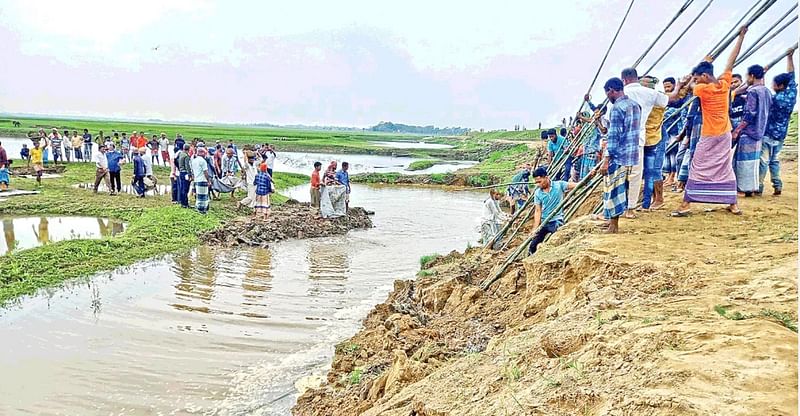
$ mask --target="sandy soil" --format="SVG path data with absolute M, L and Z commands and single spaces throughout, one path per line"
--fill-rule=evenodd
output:
M 784 163 L 784 195 L 742 199 L 743 216 L 734 216 L 720 207 L 697 205 L 691 218 L 668 218 L 668 210 L 641 214 L 637 220 L 622 220 L 620 235 L 603 235 L 587 217 L 577 220 L 563 228 L 533 256 L 515 264 L 485 292 L 477 286 L 508 253 L 482 253 L 477 249 L 442 257 L 416 281 L 398 281 L 386 302 L 377 306 L 364 321 L 364 329 L 338 347 L 326 384 L 301 395 L 293 413 L 299 415 L 797 415 L 797 162 Z M 681 195 L 669 194 L 669 209 L 677 206 Z

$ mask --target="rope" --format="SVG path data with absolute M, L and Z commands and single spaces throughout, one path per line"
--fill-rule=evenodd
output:
M 677 12 L 660 33 L 656 38 L 650 45 L 635 62 L 632 66 L 634 68 L 638 66 L 644 58 L 650 51 L 674 22 L 680 17 L 694 0 L 687 0 L 681 8 Z
M 684 30 L 678 37 L 662 54 L 643 74 L 648 74 L 677 44 L 682 38 L 700 18 L 710 6 L 714 0 L 709 0 L 708 2 L 695 18 L 694 18 Z
M 787 22 L 774 33 L 770 36 L 762 41 L 761 43 L 752 45 L 748 50 L 739 57 L 735 63 L 735 67 L 740 64 L 750 57 L 759 49 L 774 38 L 794 22 L 799 18 L 796 14 L 794 17 Z M 772 26 L 762 37 L 768 33 L 768 32 L 776 26 Z M 796 4 L 793 9 L 797 7 Z M 791 12 L 792 10 L 788 11 Z

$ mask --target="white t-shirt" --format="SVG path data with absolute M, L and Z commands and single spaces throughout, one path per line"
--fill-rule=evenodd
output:
M 167 138 L 164 138 L 160 139 L 159 143 L 162 150 L 168 150 L 169 145 L 169 141 Z
M 274 168 L 275 155 L 272 151 L 267 151 L 266 154 L 266 162 L 267 166 L 270 170 Z
M 95 162 L 97 167 L 97 168 L 108 169 L 108 161 L 105 153 L 99 152 L 100 151 L 93 153 L 92 158 L 93 162 Z
M 646 122 L 653 107 L 666 107 L 669 101 L 669 99 L 667 95 L 658 91 L 643 86 L 639 83 L 631 83 L 624 86 L 624 94 L 629 98 L 640 105 L 641 109 L 640 115 L 641 115 L 640 121 L 639 146 L 644 146 L 646 139 Z
M 145 175 L 148 176 L 152 176 L 153 174 L 153 169 L 152 158 L 150 157 L 142 156 L 143 162 L 145 166 Z
M 191 164 L 192 174 L 195 181 L 205 182 L 207 179 L 204 172 L 208 171 L 208 165 L 206 161 L 203 157 L 192 157 Z
M 500 222 L 503 220 L 504 216 L 503 212 L 500 210 L 498 201 L 497 201 L 490 197 L 485 200 L 484 202 L 482 218 L 482 222 Z

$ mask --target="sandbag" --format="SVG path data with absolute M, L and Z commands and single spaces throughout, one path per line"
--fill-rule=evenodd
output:
M 327 186 L 323 186 L 321 191 L 320 208 L 321 216 L 324 218 L 336 218 L 346 215 L 346 202 L 345 198 L 346 194 L 346 187 L 342 185 L 329 185 Z

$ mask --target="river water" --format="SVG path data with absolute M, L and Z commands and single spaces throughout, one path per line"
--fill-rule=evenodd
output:
M 296 399 L 295 381 L 308 375 L 325 375 L 336 344 L 355 333 L 371 307 L 385 298 L 395 279 L 411 279 L 419 268 L 419 256 L 463 249 L 477 238 L 477 218 L 481 211 L 482 193 L 445 191 L 437 189 L 353 186 L 352 203 L 375 211 L 374 229 L 353 231 L 344 236 L 280 242 L 265 249 L 221 249 L 202 246 L 186 254 L 155 259 L 72 283 L 66 287 L 28 298 L 0 312 L 0 415 L 165 415 L 172 414 L 227 415 L 288 415 Z M 308 200 L 307 185 L 288 190 L 293 198 Z
M 92 217 L 45 216 L 29 217 L 16 217 L 2 216 L 0 220 L 2 224 L 3 237 L 0 241 L 0 256 L 11 251 L 26 249 L 64 240 L 73 239 L 87 239 L 113 236 L 124 231 L 124 222 L 112 219 Z

